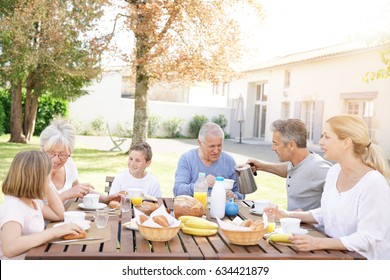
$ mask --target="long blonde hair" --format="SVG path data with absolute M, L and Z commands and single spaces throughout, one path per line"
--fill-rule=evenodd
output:
M 2 185 L 2 190 L 5 195 L 11 195 L 17 197 L 21 197 L 37 199 L 44 199 L 45 194 L 44 191 L 50 179 L 48 177 L 51 171 L 52 164 L 50 159 L 44 152 L 38 151 L 21 151 L 14 157 L 7 175 Z
M 380 146 L 376 144 L 371 142 L 369 135 L 368 129 L 366 124 L 363 120 L 356 116 L 352 115 L 341 115 L 335 116 L 327 120 L 327 122 L 338 137 L 338 138 L 342 140 L 348 138 L 352 139 L 355 154 L 360 155 L 364 163 L 374 169 L 379 171 L 386 179 L 390 186 L 390 169 L 385 155 L 383 151 Z

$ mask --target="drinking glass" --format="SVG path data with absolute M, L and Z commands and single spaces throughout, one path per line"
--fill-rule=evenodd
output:
M 122 195 L 121 198 L 121 204 L 120 208 L 122 212 L 129 212 L 131 207 L 130 204 L 130 200 L 131 200 L 129 195 Z
M 109 219 L 108 213 L 108 209 L 104 208 L 105 209 L 97 209 L 96 212 L 96 216 L 95 221 L 97 229 L 98 228 L 105 228 L 107 226 L 108 222 L 108 217 Z

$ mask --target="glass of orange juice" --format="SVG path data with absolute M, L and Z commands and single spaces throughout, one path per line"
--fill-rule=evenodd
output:
M 140 206 L 142 204 L 143 198 L 141 197 L 133 197 L 132 196 L 131 201 L 134 206 Z
M 206 192 L 194 192 L 194 198 L 198 200 L 200 202 L 201 202 L 204 207 L 204 213 L 206 213 L 207 207 L 207 199 L 208 193 Z
M 131 197 L 131 201 L 133 206 L 140 206 L 142 204 L 143 198 L 143 190 L 138 188 L 131 188 L 126 191 L 128 192 L 130 197 Z

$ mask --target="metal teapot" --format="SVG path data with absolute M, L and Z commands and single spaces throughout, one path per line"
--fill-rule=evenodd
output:
M 257 190 L 257 186 L 251 168 L 252 167 L 248 164 L 244 164 L 242 165 L 237 165 L 235 168 L 237 176 L 238 182 L 238 189 L 239 193 L 244 194 L 249 194 L 254 192 Z

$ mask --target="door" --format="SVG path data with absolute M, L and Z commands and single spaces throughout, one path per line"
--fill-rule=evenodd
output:
M 265 136 L 266 127 L 267 105 L 267 99 L 269 90 L 268 87 L 268 83 L 264 82 L 256 85 L 256 97 L 255 101 L 254 120 L 254 130 L 253 137 L 258 138 L 264 138 Z

